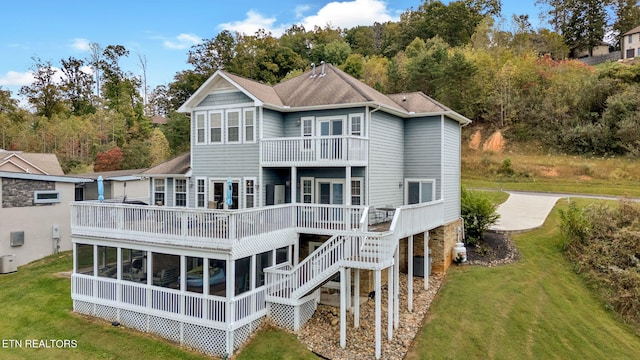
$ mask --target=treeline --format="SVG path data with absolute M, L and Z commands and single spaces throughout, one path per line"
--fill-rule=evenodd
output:
M 270 85 L 299 74 L 322 61 L 333 64 L 383 93 L 421 91 L 487 128 L 502 128 L 506 135 L 521 141 L 536 141 L 558 151 L 594 155 L 635 155 L 639 152 L 640 90 L 640 65 L 609 63 L 594 69 L 570 58 L 601 44 L 606 30 L 618 35 L 611 47 L 619 46 L 619 35 L 640 24 L 640 9 L 634 0 L 599 1 L 585 0 L 538 0 L 547 5 L 550 28 L 533 29 L 526 15 L 517 15 L 508 21 L 500 18 L 501 2 L 497 0 L 461 0 L 448 3 L 428 0 L 417 8 L 405 11 L 398 22 L 377 23 L 348 29 L 293 26 L 278 38 L 265 31 L 245 35 L 223 31 L 188 50 L 187 61 L 192 68 L 176 73 L 172 83 L 149 90 L 146 85 L 146 58 L 138 57 L 143 73 L 138 75 L 123 71 L 118 62 L 130 53 L 122 46 L 92 44 L 90 59 L 63 59 L 58 66 L 34 58 L 35 83 L 21 89 L 20 93 L 29 103 L 34 111 L 21 110 L 9 92 L 0 89 L 0 147 L 7 149 L 57 153 L 66 171 L 75 172 L 94 164 L 98 154 L 118 147 L 123 159 L 108 167 L 131 168 L 147 167 L 189 147 L 189 118 L 174 112 L 215 70 L 222 69 Z M 156 114 L 169 118 L 167 125 L 154 128 L 150 120 Z M 65 73 L 61 80 L 54 78 L 56 67 Z M 607 22 L 606 14 L 616 14 Z

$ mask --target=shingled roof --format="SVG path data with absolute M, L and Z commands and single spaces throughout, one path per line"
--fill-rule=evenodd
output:
M 0 170 L 5 171 L 29 173 L 47 175 L 65 175 L 55 154 L 47 153 L 29 153 L 18 151 L 6 151 L 0 149 Z
M 190 157 L 190 151 L 160 164 L 156 166 L 150 168 L 143 172 L 142 171 L 142 175 L 152 176 L 155 175 L 186 175 L 191 168 Z
M 411 117 L 446 113 L 464 125 L 471 121 L 420 92 L 390 95 L 385 95 L 330 64 L 322 64 L 298 76 L 273 86 L 268 85 L 233 74 L 220 69 L 210 78 L 180 107 L 179 112 L 191 112 L 211 89 L 236 87 L 250 97 L 262 103 L 264 107 L 284 112 L 318 109 L 326 109 L 344 107 L 369 106 L 375 106 L 401 117 Z

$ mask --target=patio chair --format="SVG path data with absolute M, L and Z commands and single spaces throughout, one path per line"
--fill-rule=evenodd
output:
M 177 271 L 174 267 L 173 269 L 163 269 L 159 272 L 158 276 L 154 276 L 153 279 L 153 285 L 166 287 L 170 284 L 177 281 Z

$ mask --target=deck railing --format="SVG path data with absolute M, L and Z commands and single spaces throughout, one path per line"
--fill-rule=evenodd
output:
M 229 300 L 223 297 L 208 295 L 169 288 L 154 286 L 142 283 L 135 283 L 124 280 L 97 277 L 92 275 L 72 274 L 72 299 L 94 302 L 119 308 L 153 314 L 161 313 L 176 316 L 187 316 L 198 322 L 217 325 L 221 328 L 226 328 L 228 325 L 226 321 L 227 317 L 232 318 L 232 322 L 237 324 L 252 321 L 266 314 L 265 287 L 261 287 L 236 296 Z
M 156 243 L 165 243 L 181 245 L 229 247 L 238 242 L 248 239 L 254 239 L 260 235 L 280 230 L 295 228 L 314 229 L 326 232 L 335 231 L 352 231 L 362 228 L 361 219 L 366 208 L 362 206 L 350 206 L 307 204 L 287 204 L 239 210 L 217 210 L 137 205 L 116 203 L 84 202 L 73 202 L 71 206 L 71 230 L 73 235 L 84 236 L 97 236 L 105 238 L 135 240 Z
M 368 151 L 368 139 L 362 137 L 352 136 L 327 136 L 325 137 L 295 137 L 264 139 L 260 142 L 262 158 L 261 156 L 262 165 L 271 166 L 279 165 L 298 166 L 304 165 L 309 166 L 326 164 L 330 162 L 333 165 L 362 165 L 366 163 Z

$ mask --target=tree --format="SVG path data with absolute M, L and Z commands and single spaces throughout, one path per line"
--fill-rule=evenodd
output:
M 60 85 L 62 94 L 70 104 L 71 111 L 75 115 L 82 115 L 92 113 L 96 110 L 92 100 L 92 94 L 93 80 L 91 75 L 83 71 L 84 61 L 71 57 L 66 60 L 61 60 L 62 66 L 61 70 L 65 76 L 63 77 Z
M 193 71 L 208 78 L 218 69 L 225 69 L 231 62 L 234 57 L 236 43 L 236 39 L 230 31 L 224 30 L 219 33 L 214 39 L 206 39 L 202 42 L 196 45 L 192 46 L 188 53 L 188 58 L 187 62 L 194 67 Z
M 94 172 L 109 171 L 120 170 L 124 157 L 122 151 L 119 147 L 115 147 L 106 151 L 97 153 L 96 158 L 94 165 Z
M 163 162 L 167 160 L 170 156 L 170 152 L 169 143 L 161 130 L 157 128 L 152 130 L 150 141 L 150 147 L 149 152 L 150 162 L 150 166 L 154 166 Z
M 461 217 L 463 218 L 466 235 L 467 244 L 474 245 L 483 238 L 484 233 L 488 230 L 490 226 L 496 223 L 500 217 L 496 212 L 497 208 L 497 204 L 493 203 L 486 195 L 481 192 L 469 191 L 463 187 L 461 193 Z
M 168 142 L 170 150 L 172 155 L 178 155 L 189 150 L 190 146 L 190 118 L 181 113 L 171 112 L 168 117 L 167 123 L 163 130 L 165 136 Z
M 616 35 L 617 42 L 616 47 L 619 48 L 622 40 L 621 36 L 625 33 L 634 28 L 640 24 L 640 5 L 638 4 L 638 0 L 614 0 L 614 11 L 616 19 L 612 27 L 613 30 Z
M 21 87 L 19 94 L 26 97 L 28 102 L 35 108 L 36 114 L 49 118 L 55 114 L 65 110 L 62 93 L 55 81 L 56 69 L 52 66 L 51 61 L 43 62 L 38 58 L 31 58 L 35 63 L 32 68 L 34 80 L 32 84 Z

